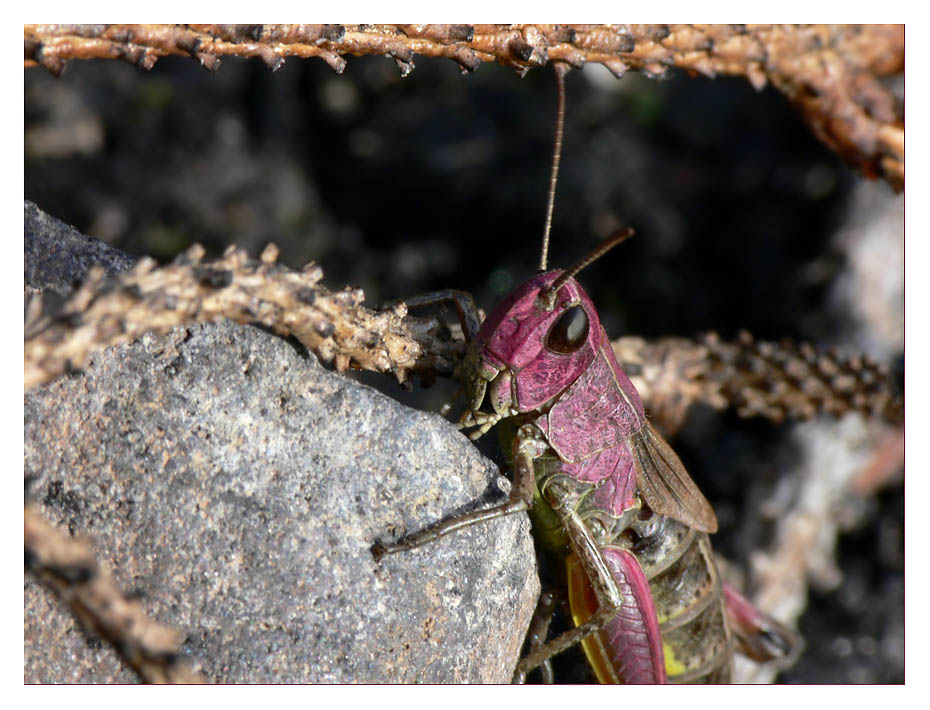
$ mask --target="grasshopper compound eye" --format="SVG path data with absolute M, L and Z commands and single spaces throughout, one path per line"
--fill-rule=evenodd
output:
M 583 307 L 576 305 L 564 312 L 549 330 L 545 343 L 546 348 L 552 352 L 560 354 L 571 354 L 580 349 L 586 341 L 589 330 L 589 319 Z

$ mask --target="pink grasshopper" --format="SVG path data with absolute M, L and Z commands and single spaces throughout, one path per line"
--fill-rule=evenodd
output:
M 797 646 L 791 632 L 756 609 L 720 579 L 707 535 L 718 528 L 715 514 L 668 443 L 646 418 L 639 394 L 617 362 L 594 305 L 573 276 L 634 232 L 622 229 L 570 269 L 545 271 L 547 238 L 544 242 L 540 273 L 520 286 L 481 323 L 471 296 L 450 290 L 408 302 L 411 306 L 453 299 L 470 345 L 462 367 L 467 403 L 461 426 L 476 427 L 473 440 L 504 419 L 516 426 L 509 445 L 514 479 L 508 502 L 446 521 L 389 545 L 375 543 L 374 557 L 416 547 L 461 528 L 503 515 L 529 511 L 539 542 L 566 560 L 569 601 L 576 628 L 533 648 L 516 666 L 515 681 L 567 648 L 580 642 L 599 681 L 619 683 L 728 682 L 734 645 L 758 660 L 785 657 Z M 559 114 L 546 231 L 548 237 L 564 119 L 563 71 L 559 71 Z

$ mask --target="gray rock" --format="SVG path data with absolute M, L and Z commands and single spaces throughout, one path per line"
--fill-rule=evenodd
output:
M 110 276 L 133 266 L 134 258 L 96 239 L 82 234 L 72 227 L 43 212 L 32 202 L 24 199 L 24 278 L 26 284 L 44 292 L 61 296 L 70 292 L 75 281 L 82 279 L 92 265 L 101 265 Z
M 224 323 L 183 328 L 99 353 L 82 373 L 52 382 L 25 395 L 24 474 L 36 477 L 28 490 L 52 524 L 93 538 L 98 559 L 108 566 L 123 589 L 137 594 L 152 617 L 184 633 L 183 651 L 208 680 L 228 682 L 508 682 L 538 593 L 533 550 L 525 515 L 479 525 L 415 551 L 389 556 L 377 565 L 369 552 L 372 541 L 411 531 L 463 509 L 502 499 L 507 485 L 492 464 L 443 418 L 404 407 L 378 392 L 328 371 L 289 343 L 258 329 Z M 25 682 L 130 682 L 135 679 L 109 647 L 85 636 L 65 608 L 27 576 L 25 591 Z

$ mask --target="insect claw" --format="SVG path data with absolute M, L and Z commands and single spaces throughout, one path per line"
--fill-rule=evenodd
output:
M 474 442 L 486 433 L 503 418 L 503 415 L 495 413 L 477 412 L 469 409 L 464 412 L 458 425 L 459 430 L 475 427 L 479 428 L 475 431 L 467 435 Z
M 471 433 L 469 437 L 472 441 L 476 441 L 493 427 L 502 417 L 499 415 L 494 415 L 482 424 L 480 428 L 476 431 Z

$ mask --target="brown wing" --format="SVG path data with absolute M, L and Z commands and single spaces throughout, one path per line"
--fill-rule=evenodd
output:
M 632 451 L 638 486 L 646 502 L 654 512 L 670 517 L 702 532 L 714 533 L 719 526 L 713 509 L 690 477 L 678 456 L 650 422 L 646 421 L 640 431 L 631 435 L 629 441 Z

